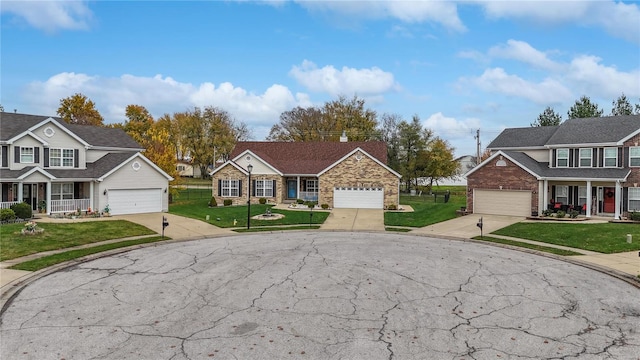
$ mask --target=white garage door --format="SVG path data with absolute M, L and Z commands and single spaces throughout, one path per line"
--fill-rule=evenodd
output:
M 366 187 L 365 188 L 347 187 L 336 187 L 334 190 L 334 208 L 360 208 L 379 209 L 383 209 L 384 203 L 384 189 L 375 187 L 370 188 Z
M 111 214 L 115 215 L 140 213 L 161 212 L 162 210 L 162 189 L 129 189 L 111 190 L 108 190 L 108 203 L 111 210 Z
M 485 214 L 523 216 L 531 216 L 531 191 L 488 190 L 474 189 L 474 213 Z

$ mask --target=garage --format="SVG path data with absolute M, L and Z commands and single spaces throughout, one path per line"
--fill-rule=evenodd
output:
M 162 212 L 162 189 L 110 189 L 108 192 L 108 203 L 111 210 L 111 214 L 116 215 L 140 213 Z
M 383 209 L 384 205 L 384 189 L 377 187 L 334 187 L 334 208 L 356 208 L 379 209 Z
M 499 215 L 522 216 L 531 216 L 531 191 L 501 190 L 495 190 L 475 189 L 473 202 L 474 206 L 473 213 Z

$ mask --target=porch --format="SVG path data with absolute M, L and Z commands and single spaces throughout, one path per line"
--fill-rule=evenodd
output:
M 574 210 L 587 217 L 598 216 L 609 216 L 619 220 L 623 214 L 628 211 L 633 202 L 629 195 L 629 188 L 623 187 L 620 181 L 607 182 L 599 181 L 587 181 L 583 182 L 575 181 L 555 181 L 545 180 L 543 185 L 546 191 L 541 191 L 543 195 L 541 201 L 545 204 L 540 207 L 541 210 L 548 210 L 553 212 L 562 211 L 566 212 Z
M 289 177 L 285 179 L 286 190 L 284 197 L 283 202 L 292 202 L 298 199 L 301 199 L 305 201 L 312 201 L 317 202 L 319 194 L 318 187 L 318 178 L 314 177 Z
M 93 187 L 91 183 L 79 182 L 59 183 L 37 182 L 24 183 L 16 182 L 7 182 L 2 183 L 1 190 L 0 208 L 10 208 L 13 204 L 26 203 L 30 205 L 33 212 L 41 212 L 50 214 L 57 213 L 67 213 L 81 211 L 87 211 L 92 207 L 91 190 Z

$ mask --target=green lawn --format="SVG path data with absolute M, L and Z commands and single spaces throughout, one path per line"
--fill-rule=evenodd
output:
M 515 241 L 506 239 L 497 238 L 485 236 L 481 237 L 477 236 L 472 239 L 478 240 L 497 243 L 536 250 L 564 256 L 583 255 L 573 251 L 544 246 L 522 242 Z
M 466 198 L 464 195 L 464 189 L 461 193 L 458 187 L 449 187 L 445 188 L 434 188 L 434 191 L 440 192 L 451 188 L 452 194 L 448 203 L 444 203 L 444 197 L 441 195 L 435 198 L 432 196 L 424 194 L 420 196 L 401 195 L 400 202 L 401 205 L 410 205 L 414 210 L 414 212 L 385 212 L 385 226 L 398 226 L 421 227 L 451 219 L 456 217 L 456 211 L 466 205 Z
M 597 224 L 573 223 L 540 223 L 532 222 L 530 223 L 520 222 L 494 232 L 494 234 L 509 236 L 526 239 L 604 253 L 614 253 L 640 250 L 640 226 L 635 224 L 605 223 Z M 634 241 L 630 244 L 626 243 L 627 234 L 632 234 Z
M 208 207 L 208 203 L 209 199 L 189 199 L 176 201 L 170 205 L 169 213 L 201 220 L 222 228 L 239 227 L 247 228 L 247 206 L 226 206 Z M 330 213 L 326 211 L 313 211 L 310 220 L 310 212 L 298 210 L 285 210 L 275 209 L 270 205 L 251 204 L 251 216 L 264 214 L 268 208 L 272 208 L 272 213 L 284 214 L 283 218 L 275 220 L 259 220 L 251 219 L 251 226 L 270 226 L 293 225 L 300 225 L 309 224 L 311 219 L 311 224 L 322 224 Z M 207 215 L 209 215 L 209 221 L 205 220 Z M 236 220 L 236 224 L 234 226 L 234 220 Z
M 113 221 L 100 221 L 69 223 L 38 223 L 38 227 L 45 229 L 43 233 L 36 235 L 22 235 L 20 231 L 24 228 L 24 224 L 6 224 L 0 226 L 0 261 L 12 259 L 40 252 L 65 248 L 114 239 L 155 234 L 152 230 L 140 225 L 123 220 L 115 220 Z

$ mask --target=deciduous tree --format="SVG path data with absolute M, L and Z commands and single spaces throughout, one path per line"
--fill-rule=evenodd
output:
M 417 161 L 417 170 L 419 175 L 429 179 L 430 186 L 442 179 L 457 175 L 460 165 L 454 158 L 454 148 L 445 140 L 437 137 L 428 143 L 427 148 L 418 152 Z
M 586 96 L 582 96 L 579 100 L 576 100 L 574 104 L 570 109 L 567 114 L 569 119 L 580 118 L 600 117 L 603 113 L 603 110 L 599 108 L 597 104 L 591 102 L 590 98 Z
M 410 123 L 403 121 L 398 124 L 399 145 L 400 149 L 399 160 L 399 166 L 398 171 L 402 176 L 408 190 L 412 185 L 417 186 L 417 178 L 420 177 L 418 163 L 418 156 L 419 152 L 426 150 L 427 146 L 431 140 L 432 136 L 432 132 L 427 129 L 423 129 L 422 125 L 418 116 L 414 115 Z
M 95 103 L 89 99 L 84 95 L 80 93 L 77 93 L 69 97 L 61 99 L 59 108 L 58 108 L 57 113 L 64 121 L 71 124 L 103 126 L 104 119 L 95 107 Z

